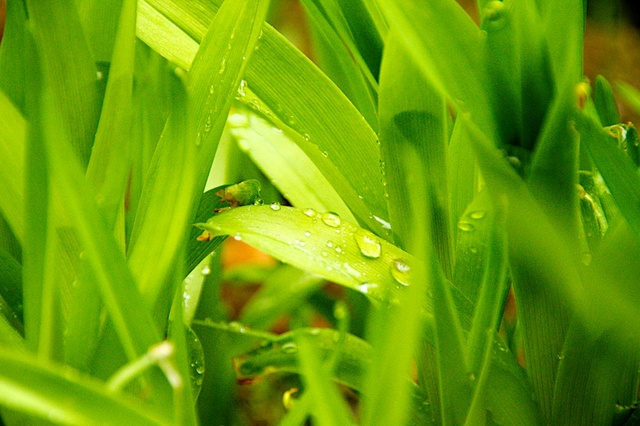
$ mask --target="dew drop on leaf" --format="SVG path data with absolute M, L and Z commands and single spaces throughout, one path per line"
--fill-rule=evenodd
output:
M 283 353 L 292 354 L 297 352 L 298 350 L 297 346 L 296 344 L 292 342 L 289 342 L 282 345 L 281 349 Z
M 409 286 L 409 276 L 410 268 L 408 264 L 402 259 L 397 259 L 392 262 L 391 269 L 391 274 L 395 281 L 404 286 Z
M 467 221 L 460 221 L 458 224 L 458 229 L 465 232 L 469 232 L 474 230 L 475 228 L 474 224 Z
M 307 208 L 303 210 L 303 212 L 304 214 L 309 217 L 313 217 L 317 214 L 315 210 L 311 208 Z
M 279 203 L 277 202 L 273 202 L 270 206 L 271 209 L 275 211 L 277 211 L 281 209 L 281 207 Z
M 371 259 L 379 258 L 381 253 L 381 247 L 380 240 L 372 233 L 363 229 L 359 229 L 354 235 L 354 237 L 362 255 L 368 258 L 373 258 Z
M 339 216 L 335 213 L 331 212 L 326 212 L 322 214 L 321 218 L 324 223 L 328 226 L 336 228 L 341 225 L 341 220 Z
M 470 213 L 469 216 L 472 219 L 478 220 L 484 218 L 485 214 L 485 211 L 483 210 L 478 210 Z

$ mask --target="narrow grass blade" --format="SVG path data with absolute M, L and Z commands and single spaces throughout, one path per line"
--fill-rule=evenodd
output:
M 514 288 L 518 302 L 519 321 L 522 325 L 527 372 L 532 382 L 535 393 L 546 419 L 550 419 L 553 390 L 558 362 L 557 357 L 563 346 L 572 306 L 580 301 L 578 290 L 582 284 L 572 261 L 576 258 L 569 248 L 570 244 L 557 233 L 523 182 L 482 133 L 472 128 L 474 147 L 484 177 L 495 201 L 505 196 L 508 204 L 506 220 L 509 243 L 509 256 Z
M 411 388 L 408 381 L 415 353 L 419 348 L 419 342 L 425 322 L 421 308 L 427 297 L 428 292 L 433 291 L 433 312 L 436 319 L 443 319 L 442 312 L 436 304 L 443 302 L 436 288 L 439 284 L 446 293 L 448 287 L 444 280 L 439 281 L 441 274 L 431 243 L 430 227 L 431 223 L 431 207 L 429 203 L 431 194 L 427 186 L 429 182 L 424 173 L 424 166 L 417 151 L 411 147 L 399 147 L 399 157 L 394 164 L 405 177 L 410 169 L 416 173 L 416 185 L 409 187 L 404 180 L 401 187 L 408 192 L 408 211 L 414 213 L 407 217 L 415 235 L 405 243 L 421 262 L 412 265 L 412 278 L 407 289 L 399 295 L 398 305 L 383 306 L 370 317 L 367 334 L 374 348 L 371 365 L 368 370 L 365 385 L 364 425 L 382 424 L 391 425 L 403 425 L 410 419 L 409 411 L 411 406 Z M 440 348 L 440 354 L 452 355 L 447 348 Z M 440 335 L 436 334 L 436 345 L 441 344 Z M 457 338 L 456 328 L 448 331 Z M 454 382 L 458 377 L 450 377 L 450 383 Z M 445 305 L 447 309 L 453 305 Z
M 616 145 L 617 140 L 615 136 L 604 131 L 589 117 L 583 114 L 578 114 L 576 118 L 576 124 L 581 136 L 581 140 L 585 145 L 594 164 L 604 179 L 607 186 L 621 213 L 635 232 L 640 236 L 640 213 L 637 208 L 640 203 L 640 181 L 635 164 L 623 151 L 618 149 Z
M 109 394 L 101 383 L 80 376 L 72 370 L 57 368 L 44 364 L 29 354 L 0 349 L 0 404 L 10 408 L 22 411 L 56 423 L 74 425 L 113 424 L 163 425 L 169 423 L 138 401 Z
M 24 2 L 15 1 L 5 2 L 6 9 L 5 22 L 0 50 L 0 89 L 19 112 L 24 113 L 25 101 L 25 79 L 26 61 L 25 50 L 26 22 L 27 16 Z M 3 107 L 2 111 L 7 111 Z
M 373 77 L 358 51 L 349 50 L 355 48 L 345 22 L 341 22 L 342 31 L 337 31 L 331 24 L 331 18 L 324 15 L 315 0 L 304 0 L 303 4 L 309 18 L 309 23 L 314 39 L 315 55 L 322 69 L 351 101 L 365 118 L 374 131 L 377 129 L 377 118 L 374 95 L 377 82 Z M 341 16 L 340 10 L 333 9 L 338 5 L 333 4 L 329 5 L 325 4 L 325 9 L 331 8 L 335 14 Z M 346 43 L 344 37 L 349 37 Z
M 46 153 L 46 146 L 43 116 L 43 99 L 44 87 L 39 57 L 33 38 L 30 33 L 26 35 L 28 73 L 25 76 L 25 82 L 31 89 L 25 100 L 25 109 L 30 119 L 25 150 L 25 179 L 24 186 L 25 240 L 32 243 L 23 245 L 23 282 L 25 338 L 30 349 L 38 352 L 42 328 L 52 318 L 42 318 L 43 308 L 47 302 L 43 299 L 45 289 L 51 282 L 46 277 L 51 275 L 50 268 L 54 266 L 47 263 L 47 258 L 54 241 L 51 241 L 53 221 L 49 215 L 50 187 L 48 171 L 49 163 Z
M 231 115 L 228 124 L 241 149 L 246 152 L 280 192 L 293 206 L 304 208 L 312 208 L 318 211 L 332 211 L 337 213 L 347 221 L 356 222 L 349 209 L 324 176 L 307 156 L 288 136 L 284 131 L 275 128 L 259 116 L 243 108 Z
M 290 312 L 325 282 L 316 276 L 287 265 L 282 265 L 272 272 L 263 283 L 260 289 L 243 308 L 239 321 L 251 328 L 259 330 L 269 330 L 280 316 Z
M 107 62 L 111 61 L 113 54 L 114 46 L 116 42 L 119 23 L 122 19 L 121 11 L 125 0 L 118 0 L 107 2 L 96 0 L 89 0 L 75 3 L 78 10 L 78 14 L 85 34 L 90 51 L 95 62 Z
M 75 5 L 52 1 L 51 2 L 27 1 L 29 19 L 33 26 L 36 40 L 39 48 L 47 78 L 53 92 L 56 107 L 61 111 L 62 125 L 76 154 L 85 168 L 88 162 L 99 113 L 99 102 L 96 81 L 96 69 L 84 36 Z
M 603 126 L 611 126 L 620 123 L 620 118 L 617 105 L 611 85 L 604 76 L 599 75 L 596 77 L 594 98 L 593 100 L 601 122 Z
M 217 16 L 203 42 L 189 74 L 189 91 L 188 121 L 179 120 L 180 109 L 176 108 L 167 126 L 166 133 L 160 141 L 145 186 L 132 233 L 129 262 L 139 279 L 142 291 L 151 306 L 167 306 L 166 299 L 165 279 L 175 257 L 176 250 L 194 213 L 191 206 L 201 197 L 232 99 L 247 61 L 258 38 L 269 2 L 258 0 L 249 0 L 242 2 L 228 2 Z M 170 236 L 158 234 L 158 227 L 172 230 Z M 213 74 L 210 70 L 210 64 L 216 64 L 219 70 Z M 166 209 L 167 205 L 175 206 L 169 215 Z
M 171 310 L 171 320 L 169 324 L 168 331 L 169 339 L 172 341 L 175 348 L 175 362 L 180 378 L 179 383 L 173 383 L 175 419 L 175 425 L 198 425 L 197 417 L 194 407 L 194 400 L 193 389 L 191 381 L 192 374 L 190 369 L 203 368 L 200 366 L 192 366 L 186 332 L 186 326 L 184 322 L 184 284 L 177 286 Z M 177 270 L 174 273 L 174 279 L 181 280 L 181 271 Z
M 636 113 L 640 113 L 640 91 L 628 84 L 623 82 L 616 82 L 616 89 L 623 99 Z
M 118 213 L 123 206 L 131 162 L 131 150 L 132 144 L 129 137 L 133 123 L 133 105 L 132 98 L 135 48 L 136 4 L 135 0 L 125 0 L 120 13 L 120 18 L 104 101 L 87 171 L 87 179 L 94 189 L 98 203 L 109 227 L 115 226 Z M 118 233 L 124 235 L 124 226 Z
M 299 333 L 295 338 L 301 370 L 303 383 L 305 384 L 305 392 L 309 392 L 312 402 L 311 413 L 315 423 L 321 426 L 338 426 L 354 424 L 349 409 L 336 386 L 331 380 L 331 373 L 318 353 L 318 349 L 315 343 L 315 339 L 307 334 Z
M 2 209 L 3 216 L 19 242 L 23 242 L 25 229 L 24 218 L 24 178 L 25 174 L 23 165 L 25 160 L 27 123 L 23 117 L 4 93 L 0 92 L 0 107 L 4 113 L 0 115 L 0 179 L 3 183 L 3 188 L 0 192 L 0 209 Z
M 20 324 L 19 329 L 22 329 L 23 305 L 22 274 L 22 265 L 10 254 L 4 248 L 0 248 L 0 295 L 7 305 L 13 314 L 15 323 Z
M 415 0 L 399 3 L 386 0 L 380 2 L 387 19 L 399 34 L 401 39 L 424 75 L 441 94 L 454 101 L 458 107 L 477 110 L 482 114 L 490 113 L 485 86 L 485 77 L 482 71 L 482 41 L 479 31 L 471 19 L 457 3 L 444 0 L 434 1 L 428 9 Z M 472 73 L 467 72 L 470 68 L 476 71 Z
M 234 358 L 234 368 L 239 379 L 255 379 L 264 374 L 279 371 L 301 373 L 301 364 L 297 342 L 301 340 L 300 336 L 305 336 L 314 344 L 316 355 L 322 359 L 328 359 L 338 347 L 338 332 L 330 329 L 303 328 L 294 330 L 279 336 L 272 335 L 258 348 Z M 363 383 L 364 373 L 369 365 L 371 354 L 371 347 L 364 341 L 350 334 L 346 334 L 346 340 L 340 343 L 340 354 L 335 365 L 335 369 L 329 374 L 335 381 L 358 391 L 364 391 Z
M 581 226 L 577 186 L 578 182 L 579 148 L 578 134 L 570 125 L 570 119 L 575 108 L 575 86 L 578 82 L 572 82 L 562 86 L 550 110 L 538 141 L 531 163 L 531 170 L 528 177 L 528 185 L 538 202 L 545 210 L 546 215 L 551 219 L 559 232 L 574 246 L 579 246 L 581 241 Z
M 381 150 L 391 227 L 397 244 L 405 248 L 415 234 L 411 210 L 406 208 L 413 196 L 429 197 L 429 211 L 425 213 L 430 221 L 430 238 L 443 271 L 449 279 L 452 275 L 452 244 L 448 213 L 449 209 L 447 191 L 445 150 L 449 131 L 445 101 L 441 96 L 421 74 L 397 33 L 392 31 L 388 37 L 381 71 L 380 104 L 380 128 Z M 419 194 L 412 189 L 415 170 L 405 167 L 405 154 L 414 150 L 421 161 L 417 166 L 422 170 L 427 181 L 426 194 Z

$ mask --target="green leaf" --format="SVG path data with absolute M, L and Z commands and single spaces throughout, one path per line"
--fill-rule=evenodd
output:
M 280 316 L 292 311 L 297 305 L 305 300 L 313 291 L 317 290 L 324 281 L 316 276 L 287 265 L 282 265 L 269 274 L 258 291 L 243 308 L 239 321 L 251 328 L 262 330 L 269 330 Z
M 600 120 L 603 126 L 610 126 L 620 122 L 620 118 L 617 105 L 612 88 L 608 81 L 601 75 L 597 75 L 595 85 L 594 101 Z
M 100 106 L 96 82 L 96 69 L 84 36 L 78 15 L 74 4 L 65 4 L 53 2 L 42 2 L 28 0 L 27 5 L 29 20 L 32 25 L 48 83 L 51 87 L 56 108 L 60 111 L 64 131 L 81 163 L 85 167 L 89 160 L 93 138 L 96 128 Z
M 0 92 L 0 108 L 3 112 L 0 116 L 0 180 L 3 184 L 3 189 L 0 193 L 0 207 L 4 217 L 17 239 L 22 242 L 24 238 L 25 227 L 24 220 L 24 164 L 26 145 L 26 137 L 27 125 L 25 120 L 4 93 Z
M 79 375 L 73 370 L 43 364 L 28 353 L 8 351 L 0 348 L 0 404 L 10 408 L 26 412 L 57 423 L 75 425 L 112 424 L 129 424 L 148 425 L 169 424 L 166 420 L 140 402 L 117 395 L 110 395 L 101 383 Z
M 557 357 L 562 349 L 573 305 L 579 302 L 578 291 L 582 283 L 573 262 L 577 256 L 570 250 L 571 244 L 557 232 L 521 179 L 482 133 L 473 127 L 469 127 L 480 167 L 495 203 L 505 197 L 508 204 L 506 220 L 509 245 L 509 259 L 519 315 L 518 320 L 522 327 L 527 372 L 532 382 L 535 394 L 546 419 L 551 419 L 551 406 L 557 366 Z
M 172 264 L 178 246 L 194 213 L 191 207 L 201 197 L 234 94 L 247 61 L 254 49 L 267 11 L 268 2 L 261 0 L 247 0 L 243 2 L 227 2 L 216 17 L 203 41 L 189 74 L 189 88 L 188 121 L 179 120 L 180 109 L 175 109 L 157 149 L 145 186 L 132 233 L 129 263 L 140 281 L 141 290 L 150 305 L 168 306 L 160 297 L 164 294 L 165 278 Z M 157 233 L 157 229 L 171 229 L 172 233 L 168 235 Z M 211 64 L 216 64 L 218 71 L 211 73 Z M 168 204 L 174 206 L 173 211 L 167 211 Z
M 0 46 L 0 88 L 7 97 L 20 112 L 24 114 L 25 100 L 25 72 L 26 60 L 25 51 L 26 21 L 27 17 L 24 2 L 16 1 L 5 2 L 6 11 L 2 42 Z M 2 111 L 7 111 L 3 107 Z
M 321 68 L 333 81 L 360 111 L 374 131 L 377 129 L 377 119 L 375 101 L 375 94 L 377 87 L 377 83 L 355 46 L 354 41 L 341 10 L 335 1 L 325 1 L 323 6 L 312 0 L 304 0 L 302 3 L 306 11 L 313 37 L 316 56 Z
M 604 179 L 607 186 L 621 213 L 635 232 L 640 236 L 640 213 L 638 209 L 640 202 L 640 181 L 635 164 L 626 154 L 617 148 L 615 136 L 604 131 L 589 117 L 582 114 L 576 114 L 576 124 L 581 136 L 581 140 L 585 145 L 594 164 Z
M 93 187 L 98 201 L 108 226 L 114 227 L 118 213 L 123 207 L 131 161 L 131 142 L 129 137 L 133 123 L 133 102 L 132 98 L 134 66 L 136 1 L 131 0 L 123 1 L 113 55 L 111 63 L 104 101 L 87 170 L 87 179 Z M 124 227 L 119 232 L 124 236 Z
M 626 104 L 627 103 L 636 113 L 640 113 L 640 91 L 628 84 L 623 82 L 616 82 L 616 88 L 618 92 Z
M 312 208 L 319 211 L 334 211 L 346 220 L 355 223 L 355 219 L 343 201 L 320 171 L 307 156 L 288 136 L 284 131 L 275 128 L 259 116 L 243 108 L 235 112 L 229 118 L 229 125 L 232 135 L 236 138 L 241 149 L 246 152 L 280 192 L 293 206 L 304 208 Z
M 253 107 L 259 111 L 270 111 L 269 119 L 279 128 L 289 127 L 300 135 L 293 138 L 329 181 L 360 222 L 379 233 L 384 235 L 384 229 L 376 217 L 386 221 L 386 209 L 381 183 L 378 178 L 370 178 L 380 175 L 377 137 L 357 110 L 331 81 L 325 76 L 300 52 L 269 26 L 264 26 L 260 46 L 254 53 L 244 76 L 247 86 L 259 99 Z M 208 23 L 206 14 L 193 9 L 188 2 L 173 3 L 170 8 L 171 14 L 155 0 L 153 4 L 177 22 L 178 26 L 165 22 L 151 9 L 141 8 L 139 35 L 147 43 L 168 58 L 176 60 L 188 68 L 192 57 L 188 42 L 184 42 L 184 48 L 177 52 L 173 37 L 184 39 L 185 33 L 177 27 L 183 27 L 198 38 L 202 36 L 201 28 Z M 361 142 L 345 148 L 345 140 L 357 140 Z M 252 102 L 256 97 L 243 97 L 240 90 L 240 101 Z M 209 13 L 213 14 L 217 8 L 215 4 L 207 3 Z M 163 25 L 160 34 L 156 25 Z M 169 55 L 179 53 L 179 59 Z M 333 117 L 329 122 L 323 117 Z

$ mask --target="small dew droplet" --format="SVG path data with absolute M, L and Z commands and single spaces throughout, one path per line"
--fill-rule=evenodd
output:
M 307 231 L 304 233 L 305 237 L 310 237 L 311 235 L 312 234 L 308 231 Z
M 322 214 L 321 218 L 324 223 L 328 226 L 336 228 L 337 227 L 341 225 L 341 220 L 339 216 L 335 213 L 330 212 L 326 212 Z
M 371 259 L 379 258 L 381 253 L 381 244 L 379 239 L 372 233 L 363 229 L 359 229 L 354 235 L 354 237 L 362 255 L 368 258 L 373 258 Z
M 283 353 L 292 354 L 297 352 L 298 350 L 297 346 L 296 344 L 292 342 L 289 342 L 282 345 L 281 349 Z
M 467 221 L 460 221 L 458 224 L 458 229 L 462 230 L 460 231 L 468 232 L 473 231 L 475 228 L 474 224 Z
M 473 219 L 477 220 L 482 219 L 485 215 L 485 211 L 483 210 L 476 210 L 478 211 L 471 212 L 469 215 L 470 218 Z
M 214 86 L 212 85 L 210 85 L 209 90 L 209 94 L 211 94 L 211 96 L 214 92 Z
M 281 207 L 279 203 L 277 202 L 273 202 L 270 206 L 271 209 L 275 211 L 277 211 L 281 209 Z
M 408 264 L 402 259 L 397 259 L 392 262 L 391 269 L 391 273 L 394 279 L 400 284 L 404 286 L 409 286 L 409 276 L 410 268 Z
M 209 275 L 211 273 L 211 269 L 209 265 L 206 265 L 202 268 L 201 273 L 203 275 Z
M 304 214 L 309 217 L 313 217 L 317 214 L 315 210 L 311 208 L 307 208 L 303 210 L 303 212 Z

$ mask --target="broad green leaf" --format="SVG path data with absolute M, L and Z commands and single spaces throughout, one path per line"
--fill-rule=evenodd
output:
M 265 120 L 248 110 L 240 109 L 233 113 L 229 118 L 228 124 L 241 149 L 246 152 L 280 192 L 293 206 L 312 208 L 319 211 L 334 211 L 351 223 L 356 221 L 348 208 L 327 180 L 313 163 L 306 155 L 288 136 L 285 132 L 272 126 Z
M 299 134 L 294 140 L 317 166 L 360 221 L 380 234 L 384 234 L 384 228 L 376 217 L 386 221 L 386 209 L 380 180 L 376 176 L 380 176 L 377 137 L 357 110 L 328 78 L 278 33 L 269 26 L 265 26 L 259 48 L 254 53 L 245 73 L 246 86 L 261 99 L 253 107 L 259 111 L 266 110 L 271 111 L 269 118 L 279 128 L 287 126 Z M 155 31 L 158 27 L 148 21 L 161 19 L 149 9 L 140 8 L 138 35 L 160 53 L 166 56 L 175 48 L 173 41 L 167 43 L 167 35 L 184 38 L 185 33 L 176 26 L 163 23 L 162 37 Z M 201 37 L 203 33 L 201 29 L 208 22 L 201 10 L 196 11 L 184 2 L 175 2 L 168 8 L 178 24 Z M 186 49 L 180 52 L 181 62 L 187 65 L 191 63 L 190 51 Z M 345 150 L 345 141 L 361 141 Z M 209 13 L 214 14 L 217 4 L 208 4 Z M 158 0 L 154 0 L 153 4 L 159 10 L 165 10 Z M 331 116 L 333 120 L 327 121 L 323 118 Z M 251 97 L 245 101 L 253 101 L 256 97 Z
M 603 126 L 610 126 L 620 122 L 620 118 L 617 105 L 611 85 L 602 75 L 597 75 L 595 85 L 594 102 L 598 115 Z
M 342 220 L 337 214 L 329 212 L 319 213 L 312 209 L 300 209 L 276 205 L 265 206 L 244 206 L 220 213 L 199 226 L 214 235 L 232 235 L 243 240 L 249 244 L 290 264 L 361 292 L 380 302 L 387 302 L 393 298 L 395 293 L 402 290 L 408 284 L 406 273 L 413 259 L 410 255 L 376 236 L 370 232 Z
M 0 348 L 0 405 L 25 412 L 56 423 L 74 425 L 113 424 L 161 425 L 170 424 L 157 413 L 152 411 L 139 401 L 117 395 L 109 394 L 102 384 L 87 377 L 80 376 L 73 370 L 44 364 L 28 353 L 15 352 Z
M 44 2 L 28 0 L 27 5 L 29 20 L 32 25 L 47 80 L 51 88 L 56 108 L 61 111 L 61 120 L 65 133 L 81 163 L 85 168 L 89 160 L 93 138 L 98 120 L 99 102 L 96 81 L 96 69 L 84 36 L 79 18 L 74 4 L 64 4 L 56 2 Z
M 552 72 L 557 82 L 572 81 L 579 81 L 582 77 L 584 26 L 586 2 L 580 0 L 569 0 L 561 4 L 553 1 L 542 1 L 541 12 L 544 23 L 544 30 L 547 40 Z

